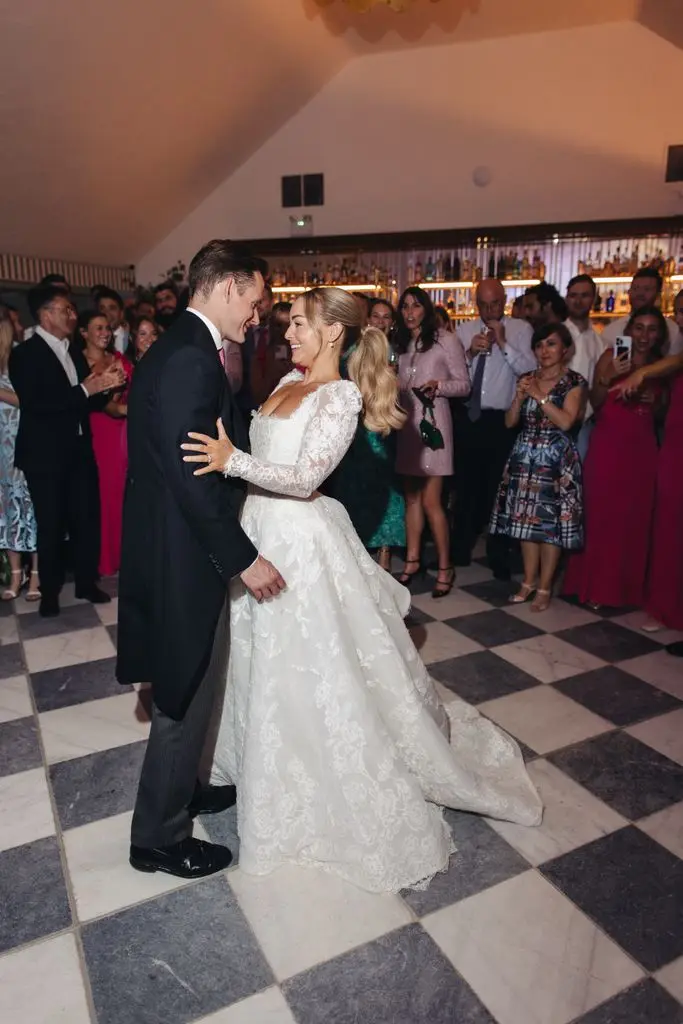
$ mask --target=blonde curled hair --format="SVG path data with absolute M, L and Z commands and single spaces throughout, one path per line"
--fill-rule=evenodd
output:
M 14 336 L 13 328 L 10 320 L 0 318 L 0 372 L 6 373 L 10 354 L 13 346 Z
M 344 336 L 352 338 L 360 331 L 358 342 L 348 361 L 349 378 L 358 386 L 363 402 L 362 418 L 364 426 L 369 430 L 385 436 L 403 426 L 407 416 L 398 404 L 398 383 L 396 375 L 389 364 L 389 343 L 384 333 L 375 327 L 363 327 L 364 312 L 358 300 L 351 294 L 339 288 L 329 287 L 313 289 L 303 295 L 305 315 L 311 325 L 319 330 L 321 325 L 332 326 L 337 323 L 343 328 Z

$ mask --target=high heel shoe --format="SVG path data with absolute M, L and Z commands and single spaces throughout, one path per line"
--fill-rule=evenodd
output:
M 22 570 L 11 570 L 11 576 L 12 586 L 5 588 L 2 593 L 1 597 L 2 601 L 11 601 L 17 598 L 23 586 L 23 577 Z
M 546 611 L 550 604 L 552 595 L 551 590 L 538 588 L 536 591 L 536 595 L 531 605 L 531 609 L 533 612 L 540 613 Z
M 39 572 L 31 570 L 28 589 L 24 599 L 30 603 L 35 603 L 41 599 L 41 592 L 39 588 Z
M 439 568 L 437 575 L 437 582 L 432 592 L 432 599 L 438 599 L 447 596 L 451 592 L 455 582 L 456 572 L 453 566 Z M 446 583 L 438 580 L 438 573 L 450 573 L 450 580 Z
M 531 596 L 531 595 L 535 593 L 537 588 L 535 584 L 531 585 L 526 583 L 522 583 L 518 592 L 509 598 L 509 602 L 512 604 L 519 604 L 526 603 Z
M 424 572 L 419 559 L 407 559 L 404 564 L 404 570 L 402 574 L 397 577 L 398 582 L 409 588 L 414 578 L 422 574 Z M 416 570 L 409 572 L 406 571 L 406 567 L 411 564 L 419 566 Z

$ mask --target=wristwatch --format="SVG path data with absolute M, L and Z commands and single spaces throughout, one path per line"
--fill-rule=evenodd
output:
M 541 407 L 546 405 L 550 400 L 549 396 L 546 395 L 543 399 L 541 399 L 539 403 L 538 403 Z

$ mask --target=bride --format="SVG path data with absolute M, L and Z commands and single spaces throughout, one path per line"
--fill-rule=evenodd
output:
M 259 604 L 237 580 L 233 583 L 228 681 L 214 759 L 212 783 L 236 783 L 241 869 L 263 875 L 288 862 L 321 867 L 373 892 L 395 891 L 422 883 L 446 867 L 454 846 L 441 807 L 450 807 L 534 826 L 541 821 L 541 802 L 528 776 L 517 743 L 455 696 L 442 703 L 404 624 L 410 601 L 408 591 L 377 565 L 363 547 L 342 505 L 317 491 L 348 450 L 361 414 L 368 429 L 385 432 L 402 424 L 394 375 L 388 365 L 386 337 L 375 328 L 365 328 L 349 366 L 350 381 L 340 379 L 339 360 L 347 332 L 362 326 L 358 300 L 339 288 L 310 290 L 295 301 L 288 333 L 294 364 L 304 369 L 287 374 L 256 415 L 251 426 L 252 456 L 235 448 L 219 423 L 219 440 L 195 433 L 184 460 L 207 463 L 197 474 L 219 470 L 250 483 L 241 524 L 261 553 L 279 567 L 288 587 L 275 600 Z

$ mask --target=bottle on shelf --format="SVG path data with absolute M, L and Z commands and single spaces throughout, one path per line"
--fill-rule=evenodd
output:
M 521 275 L 522 279 L 528 280 L 531 275 L 531 264 L 529 258 L 528 252 L 526 249 L 523 253 L 521 264 Z
M 636 273 L 639 267 L 639 247 L 637 243 L 633 250 L 630 258 L 628 262 L 628 273 L 632 276 Z
M 443 258 L 439 255 L 436 260 L 435 273 L 435 279 L 438 281 L 443 281 L 444 279 Z
M 425 282 L 432 282 L 435 280 L 436 272 L 436 268 L 433 260 L 431 255 L 429 255 L 425 265 Z
M 453 259 L 452 266 L 452 276 L 454 281 L 461 281 L 461 262 L 458 256 L 456 254 Z
M 615 309 L 615 298 L 614 291 L 611 290 L 608 295 L 606 300 L 605 307 L 607 313 L 613 313 Z
M 422 261 L 418 260 L 415 266 L 415 283 L 418 284 L 423 281 L 423 268 Z
M 487 267 L 487 276 L 490 278 L 494 278 L 496 275 L 496 267 L 495 252 L 492 248 L 489 255 Z
M 407 280 L 408 286 L 413 286 L 415 282 L 415 269 L 412 260 L 408 262 L 407 269 Z
M 462 262 L 462 275 L 464 280 L 468 281 L 472 281 L 472 265 L 470 259 L 466 257 Z
M 443 279 L 449 282 L 452 278 L 453 272 L 451 258 L 448 254 L 443 261 Z
M 602 309 L 602 305 L 603 299 L 600 291 L 596 289 L 595 299 L 593 307 L 593 311 L 596 313 L 600 313 Z
M 340 276 L 339 280 L 340 284 L 345 285 L 349 283 L 349 274 L 345 258 L 344 258 L 341 265 L 340 272 Z
M 602 273 L 603 276 L 615 276 L 615 270 L 614 259 L 609 251 Z
M 541 260 L 539 251 L 535 249 L 534 254 L 532 261 L 531 270 L 533 280 L 534 279 L 540 279 Z
M 545 279 L 546 275 L 546 265 L 543 259 L 539 259 L 538 272 L 538 277 L 542 283 Z
M 577 260 L 577 274 L 587 274 L 587 263 L 582 259 Z

